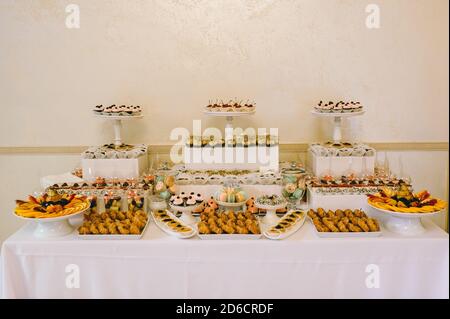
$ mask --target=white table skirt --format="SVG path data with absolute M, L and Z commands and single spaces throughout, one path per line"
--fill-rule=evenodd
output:
M 427 232 L 414 238 L 400 237 L 383 229 L 383 236 L 378 238 L 328 239 L 317 238 L 313 231 L 313 226 L 308 221 L 297 233 L 284 241 L 272 241 L 267 239 L 243 241 L 232 240 L 206 241 L 196 238 L 182 240 L 167 236 L 152 223 L 147 230 L 142 240 L 130 241 L 105 241 L 78 239 L 76 233 L 64 237 L 52 239 L 36 239 L 32 236 L 33 224 L 27 225 L 4 242 L 2 250 L 3 276 L 3 298 L 10 298 L 449 298 L 449 235 L 429 221 L 425 223 Z M 79 288 L 68 288 L 65 280 L 75 272 L 66 273 L 66 266 L 75 264 L 79 270 Z M 379 287 L 368 288 L 367 282 L 371 263 L 379 268 Z

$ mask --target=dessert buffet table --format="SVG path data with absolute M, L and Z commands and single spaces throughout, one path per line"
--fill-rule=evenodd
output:
M 2 248 L 3 278 L 3 297 L 8 298 L 449 298 L 449 235 L 429 221 L 424 221 L 426 232 L 414 237 L 403 237 L 382 229 L 383 235 L 377 238 L 350 238 L 330 239 L 317 237 L 309 220 L 295 235 L 281 241 L 262 240 L 203 240 L 196 238 L 183 240 L 168 236 L 159 229 L 152 221 L 141 240 L 89 240 L 77 238 L 76 231 L 64 237 L 49 239 L 36 239 L 32 234 L 34 224 L 29 224 L 5 241 Z

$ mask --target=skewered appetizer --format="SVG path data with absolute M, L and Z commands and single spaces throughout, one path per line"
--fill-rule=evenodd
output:
M 200 216 L 201 221 L 197 224 L 199 233 L 204 235 L 209 234 L 260 234 L 261 232 L 258 221 L 252 212 L 239 212 L 229 211 L 218 213 L 214 211 L 210 211 L 208 212 L 203 212 Z
M 318 232 L 380 232 L 380 227 L 378 222 L 376 219 L 370 218 L 361 210 L 357 209 L 353 211 L 349 209 L 332 211 L 330 209 L 327 213 L 323 208 L 318 208 L 317 211 L 311 209 L 308 211 L 308 215 L 311 219 Z
M 121 210 L 122 205 L 122 201 L 121 197 L 112 193 L 110 194 L 105 194 L 104 197 L 104 201 L 105 209 L 109 211 L 113 211 L 118 212 Z
M 384 187 L 380 190 L 380 192 L 374 195 L 368 195 L 368 203 L 376 208 L 402 213 L 430 213 L 442 210 L 447 206 L 447 203 L 443 200 L 431 197 L 430 193 L 426 190 L 414 194 L 409 187 L 405 185 L 401 185 L 398 191 L 390 188 Z
M 144 198 L 141 196 L 134 194 L 129 194 L 128 198 L 127 196 L 128 211 L 132 211 L 132 212 L 140 210 L 142 210 L 144 206 Z
M 148 219 L 147 214 L 142 210 L 138 210 L 134 211 L 122 212 L 111 211 L 98 214 L 95 213 L 85 214 L 83 223 L 78 230 L 80 235 L 140 235 L 146 226 Z
M 188 233 L 193 231 L 192 227 L 186 225 L 179 220 L 172 217 L 164 210 L 157 210 L 159 211 L 154 211 L 153 214 L 154 218 L 160 222 L 161 222 L 169 229 L 174 232 L 184 233 Z
M 84 210 L 90 207 L 91 202 L 84 196 L 64 194 L 60 195 L 54 191 L 50 190 L 48 192 L 37 197 L 29 196 L 28 201 L 16 200 L 15 214 L 22 217 L 39 219 L 60 217 L 74 214 Z
M 282 217 L 277 224 L 271 227 L 267 232 L 268 234 L 273 235 L 279 235 L 287 232 L 305 217 L 305 213 L 300 211 L 291 211 Z

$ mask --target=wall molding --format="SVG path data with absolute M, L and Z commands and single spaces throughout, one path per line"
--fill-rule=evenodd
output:
M 79 154 L 89 147 L 87 146 L 35 146 L 31 147 L 21 146 L 10 146 L 8 147 L 0 147 L 0 155 L 34 155 L 57 154 L 65 155 L 74 154 Z M 402 143 L 394 142 L 380 142 L 378 143 L 367 143 L 379 151 L 449 151 L 449 142 L 406 142 Z M 299 152 L 306 152 L 308 147 L 308 143 L 280 143 L 280 152 L 284 153 Z M 149 154 L 166 154 L 170 152 L 172 145 L 149 145 Z

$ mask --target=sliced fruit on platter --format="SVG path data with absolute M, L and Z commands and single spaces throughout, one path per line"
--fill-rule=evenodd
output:
M 83 211 L 90 207 L 90 201 L 84 196 L 64 194 L 60 195 L 50 189 L 48 192 L 37 197 L 31 196 L 28 197 L 28 201 L 16 200 L 15 214 L 22 217 L 29 218 L 34 218 L 38 219 L 43 218 L 52 218 L 70 215 Z
M 403 213 L 430 213 L 442 210 L 447 206 L 447 203 L 441 199 L 433 198 L 428 191 L 424 190 L 418 193 L 413 193 L 407 185 L 401 185 L 399 190 L 394 190 L 387 187 L 382 188 L 379 193 L 372 195 L 368 195 L 368 203 L 373 206 L 380 209 Z

